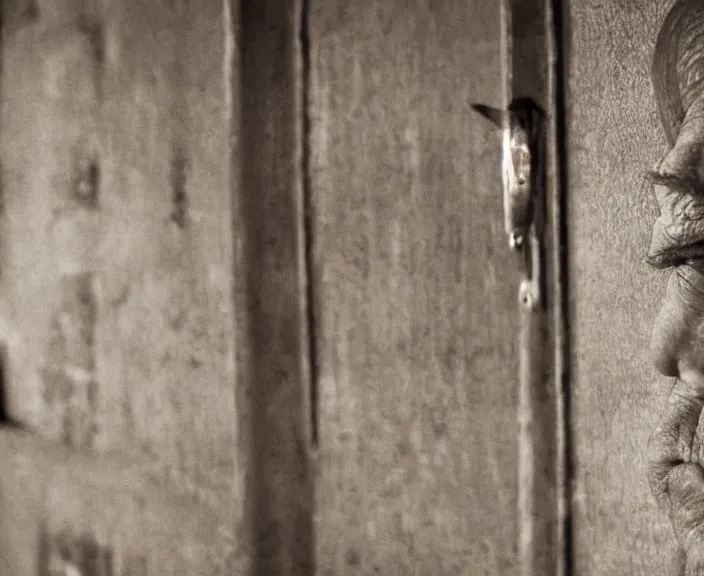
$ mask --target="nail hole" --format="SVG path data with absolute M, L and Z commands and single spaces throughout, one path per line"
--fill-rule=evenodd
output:
M 80 161 L 78 169 L 78 180 L 75 192 L 76 197 L 79 203 L 88 209 L 96 209 L 98 206 L 98 199 L 100 183 L 100 168 L 97 160 L 93 159 L 90 160 L 84 159 Z

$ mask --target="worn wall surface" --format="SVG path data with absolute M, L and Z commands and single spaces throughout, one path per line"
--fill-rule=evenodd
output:
M 569 174 L 568 211 L 571 332 L 572 344 L 571 418 L 574 473 L 573 494 L 574 572 L 580 575 L 663 573 L 675 541 L 667 519 L 657 508 L 647 485 L 645 451 L 648 438 L 659 418 L 669 383 L 656 375 L 648 353 L 651 328 L 664 287 L 665 276 L 649 271 L 643 261 L 650 243 L 650 227 L 657 214 L 656 204 L 643 177 L 666 150 L 649 79 L 650 60 L 658 25 L 670 3 L 650 0 L 570 1 L 568 11 L 567 159 Z
M 316 484 L 317 555 L 320 574 L 516 574 L 516 436 L 517 350 L 516 265 L 504 236 L 499 166 L 499 137 L 493 126 L 469 109 L 473 101 L 501 107 L 498 5 L 492 0 L 354 2 L 311 1 L 310 31 L 310 176 L 320 423 Z

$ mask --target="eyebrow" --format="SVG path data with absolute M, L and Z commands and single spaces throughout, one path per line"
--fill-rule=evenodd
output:
M 675 192 L 685 195 L 695 196 L 704 198 L 704 185 L 698 180 L 694 174 L 675 174 L 657 171 L 650 171 L 646 173 L 646 179 L 650 184 L 663 186 Z

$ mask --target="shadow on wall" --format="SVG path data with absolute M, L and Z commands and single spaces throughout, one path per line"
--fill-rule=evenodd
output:
M 298 148 L 297 106 L 299 86 L 296 79 L 297 13 L 295 3 L 271 0 L 245 1 L 241 3 L 241 63 L 239 84 L 241 88 L 241 125 L 239 149 L 242 177 L 239 188 L 239 222 L 234 228 L 241 231 L 241 269 L 245 275 L 237 292 L 244 301 L 235 309 L 247 317 L 237 318 L 238 330 L 247 332 L 238 340 L 248 349 L 239 351 L 241 412 L 246 420 L 241 438 L 246 444 L 250 470 L 246 485 L 247 519 L 253 563 L 253 574 L 314 574 L 313 503 L 312 474 L 309 453 L 309 409 L 306 394 L 304 362 L 308 352 L 303 324 L 306 320 L 301 300 L 301 264 L 299 210 L 297 196 L 300 192 L 296 157 Z

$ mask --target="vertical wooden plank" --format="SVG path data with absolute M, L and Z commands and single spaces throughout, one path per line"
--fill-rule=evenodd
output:
M 235 455 L 234 316 L 231 170 L 229 152 L 230 127 L 226 99 L 227 82 L 223 70 L 225 44 L 222 0 L 210 0 L 197 3 L 124 0 L 111 3 L 99 23 L 104 52 L 101 74 L 103 123 L 100 209 L 101 231 L 99 270 L 101 285 L 97 348 L 99 357 L 101 426 L 96 443 L 102 448 L 124 445 L 143 451 L 170 477 L 205 492 L 231 491 Z
M 571 416 L 573 447 L 573 571 L 578 575 L 625 574 L 665 574 L 675 542 L 668 522 L 651 496 L 646 477 L 646 444 L 655 426 L 670 385 L 655 373 L 649 353 L 649 339 L 666 278 L 651 272 L 644 263 L 657 208 L 644 176 L 666 152 L 666 141 L 660 126 L 649 76 L 653 46 L 660 23 L 670 2 L 592 0 L 569 2 L 565 16 L 568 27 L 567 138 L 570 324 L 572 356 L 571 377 Z
M 45 11 L 57 18 L 57 3 L 35 3 L 34 22 L 19 22 L 9 13 L 5 46 L 4 149 L 6 216 L 3 318 L 10 341 L 12 412 L 50 436 L 97 448 L 134 447 L 154 456 L 169 471 L 206 480 L 210 466 L 231 470 L 234 452 L 223 453 L 221 447 L 234 445 L 234 371 L 233 264 L 230 134 L 223 67 L 225 42 L 221 1 L 198 5 L 125 1 L 111 3 L 106 14 L 71 1 L 65 5 L 65 21 L 42 20 Z M 92 420 L 80 438 L 71 435 L 85 418 Z M 207 386 L 192 386 L 193 381 L 209 382 Z M 83 415 L 68 415 L 77 408 Z
M 470 110 L 471 101 L 501 106 L 498 5 L 492 1 L 367 2 L 311 2 L 311 142 L 311 166 L 320 413 L 316 514 L 319 574 L 517 574 L 516 539 L 516 418 L 518 318 L 516 311 L 517 265 L 505 246 L 500 182 L 498 133 Z
M 248 443 L 250 447 L 247 492 L 254 575 L 314 573 L 312 474 L 310 454 L 310 418 L 308 398 L 308 340 L 306 324 L 305 278 L 301 168 L 302 156 L 300 27 L 301 13 L 300 3 L 261 0 L 241 3 L 241 54 L 240 83 L 242 91 L 241 130 L 238 138 L 242 170 L 238 209 L 238 268 L 243 292 L 238 294 L 238 334 L 242 334 L 237 361 L 242 381 L 247 387 L 244 409 L 248 414 Z
M 186 490 L 198 502 L 219 508 L 219 528 L 226 539 L 236 541 L 243 496 L 237 482 L 237 415 L 235 402 L 233 188 L 236 183 L 230 153 L 233 106 L 227 61 L 227 31 L 223 0 L 186 2 L 123 0 L 108 4 L 101 19 L 93 24 L 102 42 L 101 90 L 103 99 L 102 168 L 100 267 L 101 288 L 97 348 L 99 358 L 101 431 L 96 441 L 100 449 L 124 446 L 142 453 L 168 489 Z M 154 567 L 167 563 L 167 548 L 151 557 Z
M 188 2 L 122 0 L 106 3 L 83 0 L 18 0 L 3 3 L 3 80 L 0 146 L 2 162 L 3 217 L 0 286 L 0 337 L 7 342 L 9 415 L 45 437 L 88 452 L 77 468 L 51 459 L 49 448 L 39 449 L 32 443 L 0 446 L 9 459 L 15 449 L 34 483 L 25 496 L 11 486 L 18 481 L 18 470 L 8 470 L 2 479 L 2 494 L 11 494 L 27 507 L 9 506 L 27 528 L 28 539 L 15 552 L 8 514 L 0 545 L 10 575 L 51 569 L 58 535 L 69 534 L 71 561 L 86 574 L 106 571 L 104 553 L 115 554 L 115 565 L 125 573 L 242 574 L 248 558 L 240 536 L 245 534 L 235 395 L 234 188 L 238 173 L 232 139 L 238 72 L 233 58 L 237 15 L 223 0 Z M 128 458 L 133 474 L 123 478 L 118 458 Z M 45 542 L 36 560 L 32 535 Z M 126 511 L 123 524 L 114 520 L 123 503 Z M 125 480 L 118 488 L 111 484 L 113 477 Z M 80 456 L 64 452 L 68 462 Z

